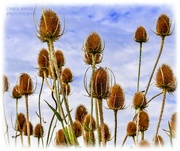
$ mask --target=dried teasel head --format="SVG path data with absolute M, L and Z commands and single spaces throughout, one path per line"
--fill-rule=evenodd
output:
M 165 144 L 163 139 L 160 135 L 156 135 L 158 136 L 154 139 L 154 145 L 158 147 L 161 147 L 165 145 L 163 144 Z
M 76 137 L 80 137 L 82 134 L 82 125 L 81 124 L 78 120 L 73 123 L 74 132 Z
M 58 40 L 61 35 L 60 31 L 61 29 L 60 20 L 55 12 L 49 9 L 50 10 L 42 10 L 42 15 L 40 19 L 39 27 L 39 31 L 38 32 L 39 34 L 38 38 L 43 42 L 47 42 L 49 38 L 50 39 L 54 41 L 57 40 Z
M 71 88 L 69 84 L 70 83 L 62 83 L 62 86 L 60 94 L 62 94 L 63 91 L 63 94 L 68 96 L 69 94 L 70 96 Z
M 113 110 L 119 110 L 124 109 L 124 103 L 125 99 L 123 90 L 120 85 L 116 84 L 111 88 L 110 95 L 110 96 L 107 102 L 109 108 Z
M 83 125 L 83 129 L 86 131 L 90 131 L 90 120 L 91 116 L 92 115 L 88 114 L 84 117 Z M 93 116 L 92 118 L 92 131 L 96 130 L 96 122 Z
M 34 137 L 40 138 L 43 137 L 44 131 L 43 126 L 41 124 L 37 124 L 34 129 Z
M 62 76 L 60 77 L 62 77 L 62 81 L 65 83 L 69 83 L 73 81 L 73 75 L 70 69 L 68 68 L 64 68 L 62 72 Z
M 131 121 L 132 122 L 130 122 L 127 124 L 126 133 L 127 136 L 132 136 L 132 137 L 136 136 L 136 124 L 135 123 Z
M 5 75 L 3 75 L 3 92 L 5 92 L 9 90 L 9 86 L 8 77 Z
M 149 127 L 149 118 L 148 113 L 142 110 L 142 111 L 139 112 L 139 131 L 144 132 L 142 131 L 146 131 Z M 137 123 L 137 118 L 136 121 Z
M 55 53 L 57 64 L 59 70 L 61 71 L 62 66 L 66 65 L 65 64 L 65 60 L 63 52 L 61 50 L 57 50 Z
M 27 122 L 25 122 L 23 126 L 23 132 L 26 137 L 28 135 L 27 126 Z M 33 135 L 33 126 L 31 122 L 29 122 L 30 130 L 30 135 Z
M 21 94 L 24 95 L 28 95 L 32 94 L 34 90 L 33 91 L 34 88 L 33 83 L 31 77 L 27 74 L 26 73 L 22 73 L 19 78 L 19 89 Z
M 20 94 L 20 89 L 19 85 L 15 85 L 17 86 L 14 86 L 12 93 L 12 98 L 16 99 L 20 99 L 22 96 L 21 92 Z
M 24 123 L 26 122 L 25 115 L 23 113 L 19 113 L 17 119 L 17 125 L 16 130 L 22 132 L 23 130 Z
M 139 143 L 139 147 L 144 148 L 146 148 L 151 147 L 150 143 L 146 140 L 141 140 Z
M 99 99 L 106 99 L 108 98 L 110 94 L 109 85 L 109 78 L 108 74 L 107 69 L 105 69 L 101 67 L 97 69 L 96 69 L 92 78 L 93 82 L 93 97 Z M 90 91 L 91 89 L 91 82 L 90 84 Z
M 85 45 L 85 52 L 89 54 L 89 53 L 92 54 L 99 54 L 103 52 L 102 43 L 101 39 L 98 33 L 94 32 L 92 32 L 87 38 Z
M 87 146 L 91 145 L 87 142 L 89 142 L 89 135 L 90 135 L 88 131 L 85 131 L 85 133 L 83 133 L 83 137 L 85 145 Z M 96 143 L 95 136 L 94 132 L 92 132 L 92 142 L 91 146 L 95 146 Z
M 43 50 L 42 48 L 40 52 L 39 53 L 38 58 L 39 72 L 39 76 L 44 77 L 44 75 L 45 73 L 47 78 L 48 75 L 49 61 L 48 51 L 47 50 L 43 48 Z
M 136 109 L 140 109 L 141 110 L 145 108 L 146 106 L 146 98 L 144 94 L 145 93 L 140 92 L 136 92 L 138 93 L 135 93 L 133 100 L 133 107 Z
M 159 68 L 156 75 L 156 83 L 157 87 L 162 88 L 160 89 L 164 89 L 168 92 L 171 93 L 175 91 L 176 89 L 176 78 L 174 76 L 173 72 L 170 67 L 171 66 L 165 65 L 167 64 L 162 64 L 161 68 L 160 66 Z
M 56 132 L 55 142 L 56 146 L 60 147 L 61 146 L 67 146 L 67 145 L 64 132 L 63 129 L 61 129 Z
M 76 110 L 75 115 L 75 120 L 77 120 L 82 124 L 85 116 L 88 114 L 86 107 L 83 105 L 79 105 Z
M 175 112 L 176 113 L 172 114 L 170 124 L 171 131 L 172 133 L 172 137 L 175 138 L 176 134 L 176 128 L 177 120 L 176 122 L 177 117 L 177 113 Z
M 169 17 L 165 14 L 161 14 L 163 15 L 160 15 L 157 21 L 156 26 L 156 33 L 158 36 L 162 36 L 162 37 L 171 35 L 170 31 L 171 29 L 171 25 Z
M 147 37 L 147 33 L 144 27 L 143 26 L 139 26 L 136 30 L 134 40 L 139 43 L 147 42 L 148 41 Z
M 110 141 L 111 137 L 111 134 L 108 126 L 105 122 L 104 125 L 104 134 L 105 142 L 106 142 Z M 100 130 L 99 131 L 101 132 L 101 128 L 102 126 L 101 124 L 99 128 Z M 101 137 L 101 133 L 100 134 L 100 139 Z
M 97 64 L 101 63 L 102 59 L 102 55 L 98 54 L 94 54 L 86 53 L 84 55 L 84 62 L 89 65 L 92 65 L 93 63 L 93 59 L 94 61 L 94 63 Z

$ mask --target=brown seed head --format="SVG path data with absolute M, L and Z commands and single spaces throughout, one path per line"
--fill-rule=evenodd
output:
M 73 75 L 70 69 L 68 68 L 64 68 L 62 72 L 62 81 L 65 83 L 69 83 L 73 81 Z
M 149 125 L 149 117 L 147 113 L 147 112 L 144 111 L 140 111 L 139 118 L 139 127 L 140 131 L 146 131 L 148 129 Z
M 9 90 L 9 84 L 7 76 L 3 75 L 3 92 L 5 92 Z
M 75 120 L 81 121 L 80 122 L 82 125 L 84 118 L 88 113 L 86 107 L 82 105 L 79 105 L 76 110 L 75 115 Z
M 58 147 L 63 146 L 67 146 L 66 140 L 65 139 L 65 135 L 63 129 L 61 129 L 56 132 L 55 142 L 56 146 L 60 146 Z
M 171 129 L 172 133 L 172 137 L 175 138 L 176 134 L 176 125 L 177 121 L 176 123 L 177 115 L 176 111 L 173 115 L 172 113 L 170 124 Z
M 157 146 L 161 147 L 165 145 L 163 144 L 165 144 L 163 139 L 159 134 L 154 141 L 154 145 Z
M 110 141 L 111 137 L 111 135 L 108 125 L 104 123 L 104 134 L 105 142 Z M 102 126 L 101 124 L 99 128 L 100 130 L 99 131 L 101 132 L 101 128 Z M 100 139 L 101 137 L 101 133 L 100 134 Z
M 21 75 L 19 79 L 19 89 L 21 94 L 24 95 L 29 95 L 33 93 L 33 83 L 31 78 L 28 74 L 24 73 L 22 74 Z
M 83 135 L 84 142 L 86 146 L 89 146 L 89 142 L 88 144 L 89 140 L 89 133 L 90 132 L 86 131 L 85 132 Z M 90 146 L 95 146 L 96 143 L 95 136 L 94 132 L 92 132 L 92 145 Z
M 37 124 L 34 129 L 34 137 L 40 138 L 43 137 L 44 131 L 43 126 L 39 124 Z
M 29 135 L 28 134 L 27 127 L 27 122 L 25 122 L 23 126 L 23 131 L 25 136 Z M 29 122 L 30 128 L 30 135 L 33 135 L 33 126 L 31 122 Z
M 78 120 L 73 123 L 75 135 L 76 137 L 80 137 L 82 134 L 82 128 L 81 124 Z
M 144 27 L 140 26 L 141 27 L 138 27 L 135 33 L 135 41 L 140 43 L 147 42 L 148 38 L 147 40 L 147 35 L 146 31 Z
M 93 63 L 93 58 L 94 56 L 94 60 L 95 64 L 97 64 L 101 63 L 102 59 L 102 55 L 98 54 L 94 54 L 86 53 L 84 55 L 84 62 L 89 65 L 92 65 Z
M 123 90 L 120 85 L 116 84 L 111 88 L 110 96 L 107 102 L 109 108 L 113 110 L 119 110 L 124 108 L 124 103 L 125 99 L 124 95 Z
M 63 94 L 68 96 L 70 94 L 71 90 L 71 88 L 69 84 L 67 83 L 62 83 L 62 89 L 60 93 L 61 95 L 63 90 Z
M 55 53 L 57 64 L 58 65 L 58 69 L 62 70 L 61 69 L 63 65 L 64 67 L 65 61 L 65 60 L 63 52 L 59 50 L 58 49 Z
M 23 130 L 23 126 L 25 122 L 26 121 L 25 116 L 23 113 L 19 113 L 17 119 L 17 125 L 16 130 L 21 132 Z
M 146 100 L 145 96 L 142 92 L 139 92 L 135 93 L 133 100 L 133 107 L 136 109 L 140 108 L 140 110 L 144 109 L 146 106 Z
M 176 87 L 176 80 L 174 76 L 173 72 L 170 67 L 171 66 L 169 66 L 165 64 L 164 64 L 160 67 L 159 68 L 156 75 L 156 84 L 159 88 L 164 89 L 166 89 L 167 92 L 173 92 L 174 89 L 175 91 Z
M 20 90 L 19 85 L 15 85 L 17 86 L 14 86 L 12 93 L 12 98 L 16 99 L 20 99 L 22 96 L 20 92 Z
M 100 36 L 99 37 L 98 33 L 94 32 L 92 32 L 87 38 L 85 45 L 85 52 L 89 54 L 90 53 L 94 54 L 98 54 L 102 53 L 103 49 L 102 51 L 102 44 Z
M 83 129 L 86 131 L 90 131 L 90 118 L 91 116 L 92 115 L 88 114 L 84 117 L 83 125 Z M 96 130 L 96 123 L 94 117 L 92 117 L 92 131 Z
M 46 42 L 48 39 L 52 39 L 54 41 L 58 39 L 59 39 L 60 35 L 60 31 L 61 29 L 60 25 L 60 21 L 56 13 L 53 11 L 49 9 L 50 10 L 47 10 L 43 11 L 42 15 L 40 19 L 39 31 L 39 35 L 38 37 L 42 42 Z
M 127 136 L 134 136 L 132 137 L 136 136 L 136 124 L 133 122 L 129 122 L 127 126 L 126 132 L 127 134 Z
M 159 17 L 157 21 L 156 28 L 156 34 L 159 36 L 169 36 L 170 35 L 171 25 L 169 17 L 165 14 L 163 14 L 160 16 Z
M 139 143 L 139 147 L 145 148 L 150 147 L 151 147 L 150 143 L 146 140 L 141 140 Z

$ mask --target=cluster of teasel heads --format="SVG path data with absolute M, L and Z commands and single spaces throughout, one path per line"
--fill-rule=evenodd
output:
M 85 146 L 106 146 L 108 141 L 114 140 L 114 147 L 121 142 L 117 142 L 117 125 L 120 124 L 117 120 L 118 111 L 126 109 L 125 104 L 125 96 L 123 88 L 118 84 L 117 84 L 114 76 L 109 76 L 109 74 L 113 74 L 111 70 L 99 65 L 103 58 L 104 44 L 98 33 L 92 32 L 87 38 L 83 46 L 84 54 L 84 62 L 89 66 L 84 75 L 84 86 L 90 100 L 90 112 L 88 112 L 85 106 L 81 105 L 78 106 L 75 111 L 75 117 L 73 121 L 69 104 L 68 97 L 71 92 L 70 84 L 73 80 L 73 75 L 71 71 L 68 67 L 64 68 L 65 62 L 65 58 L 61 50 L 54 50 L 54 43 L 62 36 L 64 32 L 61 28 L 61 21 L 55 12 L 51 10 L 46 10 L 42 9 L 42 14 L 38 28 L 36 27 L 38 33 L 37 37 L 44 43 L 47 43 L 47 47 L 40 50 L 38 57 L 38 75 L 42 78 L 38 101 L 38 110 L 37 115 L 39 119 L 39 122 L 33 130 L 33 126 L 29 120 L 28 97 L 35 92 L 34 84 L 29 74 L 23 73 L 19 76 L 17 84 L 12 91 L 12 98 L 16 99 L 16 118 L 15 127 L 16 135 L 14 136 L 16 145 L 17 141 L 17 137 L 20 136 L 22 145 L 23 147 L 23 134 L 28 136 L 28 145 L 31 146 L 30 138 L 31 134 L 38 138 L 38 146 L 47 147 L 52 143 L 57 147 L 80 146 L 78 138 L 82 136 Z M 128 137 L 133 137 L 134 145 L 138 147 L 163 146 L 165 142 L 159 134 L 159 129 L 164 109 L 167 92 L 171 94 L 176 90 L 176 79 L 170 66 L 166 64 L 160 66 L 157 71 L 155 80 L 156 86 L 162 90 L 160 93 L 148 100 L 146 97 L 159 60 L 163 49 L 165 38 L 166 37 L 171 35 L 171 25 L 169 17 L 163 13 L 157 20 L 156 31 L 156 35 L 161 37 L 161 45 L 159 53 L 146 88 L 145 92 L 140 91 L 141 53 L 142 55 L 142 44 L 148 41 L 146 30 L 143 26 L 138 27 L 135 33 L 134 40 L 141 45 L 140 46 L 138 73 L 137 88 L 132 101 L 132 105 L 135 110 L 135 114 L 131 121 L 127 123 L 126 134 L 121 146 L 123 147 Z M 152 144 L 146 139 L 145 134 L 149 127 L 150 121 L 148 113 L 146 109 L 151 101 L 159 95 L 163 95 L 162 100 L 162 105 L 156 131 Z M 53 114 L 45 136 L 43 126 L 44 118 L 41 114 L 41 95 L 44 83 L 47 85 L 51 92 L 51 95 L 55 105 L 51 106 L 46 99 L 47 106 L 52 110 Z M 108 109 L 114 111 L 114 135 L 112 135 L 107 124 L 105 123 L 103 106 L 103 102 L 107 102 Z M 172 138 L 175 138 L 176 130 L 176 113 L 173 113 L 171 119 L 168 123 L 169 130 L 163 130 L 169 135 L 171 146 L 173 143 Z M 26 115 L 18 112 L 18 100 L 24 95 L 26 106 Z M 9 90 L 9 83 L 7 77 L 4 75 L 3 80 L 4 84 L 3 93 Z M 8 125 L 4 108 L 5 121 L 6 127 L 6 132 L 8 143 L 10 143 L 9 138 Z M 57 123 L 57 119 L 61 126 L 54 134 L 55 127 Z M 91 73 L 89 78 L 86 74 Z M 52 125 L 55 125 L 53 129 Z M 141 139 L 139 136 L 141 133 Z M 115 79 L 110 79 L 112 77 Z

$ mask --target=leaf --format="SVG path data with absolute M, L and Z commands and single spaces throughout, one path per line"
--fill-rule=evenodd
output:
M 55 109 L 45 100 L 44 100 L 54 113 L 56 116 L 58 120 L 62 122 L 62 119 L 60 115 L 56 110 L 57 109 Z

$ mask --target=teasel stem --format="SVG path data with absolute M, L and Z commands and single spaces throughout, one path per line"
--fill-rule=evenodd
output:
M 98 99 L 99 111 L 100 118 L 101 130 L 101 139 L 103 147 L 105 147 L 106 144 L 104 134 L 105 134 L 104 129 L 104 121 L 103 112 L 102 103 L 102 99 Z
M 164 44 L 165 40 L 165 36 L 161 36 L 161 44 L 159 53 L 155 63 L 151 74 L 149 79 L 147 87 L 145 91 L 145 97 L 147 93 L 148 92 L 151 81 L 155 71 L 157 65 L 161 56 Z
M 140 108 L 138 108 L 137 111 L 137 119 L 136 123 L 137 121 L 136 126 L 136 143 L 135 143 L 138 148 L 138 140 L 139 126 L 139 120 L 140 112 Z
M 21 143 L 22 147 L 24 147 L 23 140 L 23 135 L 22 131 L 20 131 L 20 135 Z
M 142 51 L 142 42 L 140 42 L 140 47 L 139 60 L 138 73 L 138 77 L 137 88 L 137 92 L 139 92 L 139 87 L 140 79 L 141 65 Z
M 28 102 L 28 95 L 25 95 L 26 111 L 26 117 L 27 127 L 28 141 L 28 146 L 30 147 L 31 146 L 30 139 L 30 128 L 29 119 L 29 115 Z
M 98 107 L 98 100 L 97 98 L 95 104 L 96 118 L 96 124 L 97 130 L 98 142 L 99 148 L 101 145 L 101 138 L 99 124 L 99 120 Z
M 141 140 L 144 140 L 144 131 L 141 131 Z
M 164 93 L 162 92 L 159 93 L 151 98 L 146 104 L 150 103 L 152 100 L 162 94 Z
M 132 137 L 133 141 L 136 146 L 136 144 L 135 137 L 133 135 Z
M 114 110 L 114 123 L 115 121 L 114 125 L 115 123 L 114 134 L 114 147 L 116 147 L 117 133 L 117 114 L 118 110 Z
M 16 127 L 15 125 L 16 135 L 14 136 L 17 136 L 17 132 L 18 120 L 18 99 L 16 97 Z M 17 137 L 15 137 L 15 146 L 17 146 Z
M 123 147 L 127 139 L 128 135 L 126 135 L 121 146 L 121 149 Z
M 165 104 L 166 96 L 166 89 L 163 89 L 163 96 L 162 103 L 161 110 L 158 122 L 155 135 L 155 140 L 157 138 L 160 125 L 162 118 Z

